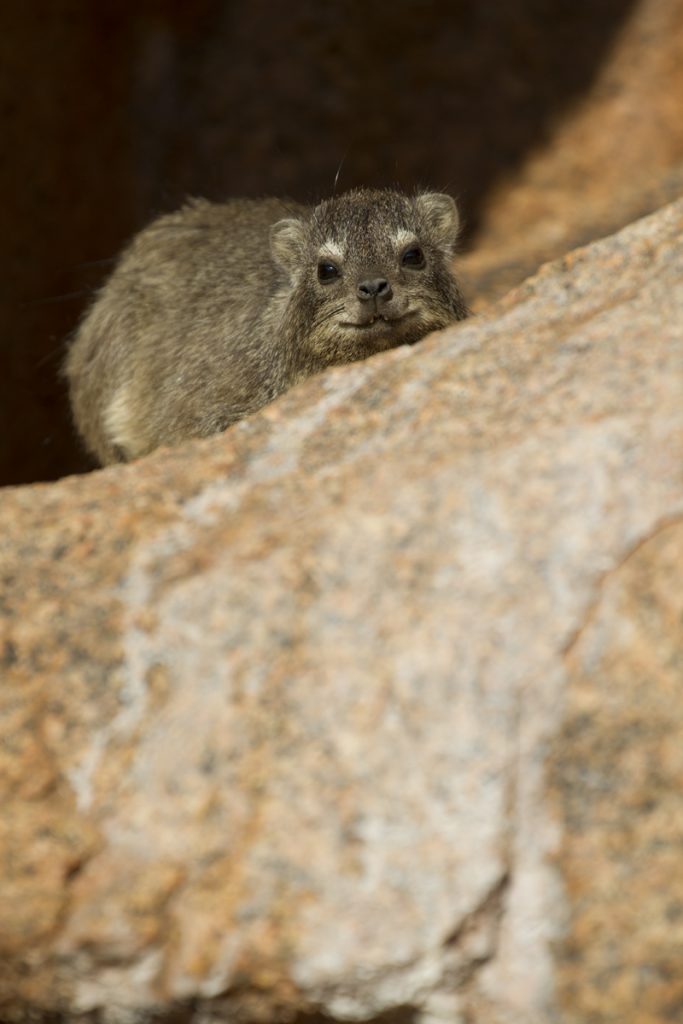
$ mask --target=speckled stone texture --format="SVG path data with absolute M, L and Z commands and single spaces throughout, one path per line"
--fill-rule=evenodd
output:
M 499 297 L 547 260 L 614 231 L 683 194 L 683 0 L 638 0 L 615 35 L 589 91 L 570 106 L 567 116 L 552 123 L 548 132 L 515 172 L 502 176 L 488 198 L 475 245 L 461 263 L 474 303 L 481 308 L 492 298 Z M 553 7 L 552 17 L 565 16 L 577 5 Z M 553 89 L 551 74 L 547 88 Z
M 682 606 L 683 572 L 683 201 L 542 271 L 488 314 L 420 343 L 313 379 L 223 436 L 155 455 L 134 465 L 2 493 L 0 501 L 0 908 L 0 1017 L 12 1019 L 43 1010 L 117 1021 L 143 1010 L 179 1021 L 278 1021 L 297 1014 L 433 1024 L 646 1024 L 683 1018 L 681 849 L 683 844 Z

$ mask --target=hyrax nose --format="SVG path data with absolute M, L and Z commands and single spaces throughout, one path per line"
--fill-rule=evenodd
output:
M 357 294 L 360 300 L 364 302 L 375 299 L 378 302 L 387 302 L 394 296 L 389 282 L 385 279 L 377 278 L 359 283 L 357 290 Z

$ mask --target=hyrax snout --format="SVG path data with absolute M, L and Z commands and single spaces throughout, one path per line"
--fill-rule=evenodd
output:
M 443 193 L 424 193 L 411 197 L 394 191 L 359 189 L 309 207 L 274 200 L 238 200 L 217 204 L 195 199 L 176 213 L 161 217 L 135 237 L 87 313 L 71 344 L 65 367 L 75 422 L 88 449 L 104 464 L 136 458 L 160 446 L 214 433 L 256 410 L 300 380 L 331 365 L 353 361 L 401 344 L 412 344 L 429 332 L 468 315 L 451 267 L 458 231 L 458 213 L 454 201 Z

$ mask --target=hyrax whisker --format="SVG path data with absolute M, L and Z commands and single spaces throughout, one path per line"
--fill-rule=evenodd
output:
M 176 213 L 160 217 L 133 239 L 93 302 L 74 337 L 65 365 L 75 423 L 86 445 L 102 464 L 139 457 L 161 446 L 215 433 L 254 411 L 302 379 L 335 364 L 358 360 L 396 346 L 416 342 L 431 330 L 467 316 L 468 312 L 451 269 L 459 225 L 456 203 L 446 194 L 426 192 L 410 197 L 397 191 L 356 189 L 310 207 L 279 199 L 235 200 L 220 204 L 194 198 Z
M 322 326 L 330 320 L 338 316 L 344 309 L 344 305 L 342 304 L 335 307 L 323 314 L 317 317 L 313 322 L 313 326 L 316 328 Z

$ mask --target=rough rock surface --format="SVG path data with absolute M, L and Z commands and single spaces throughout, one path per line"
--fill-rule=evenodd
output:
M 543 262 L 617 229 L 683 194 L 683 0 L 638 0 L 618 33 L 590 89 L 549 129 L 543 142 L 534 147 L 515 173 L 503 175 L 488 198 L 474 249 L 463 260 L 473 301 L 480 307 L 523 279 Z M 546 88 L 553 90 L 551 75 Z
M 683 1004 L 680 847 L 683 836 L 683 716 L 677 706 L 682 671 L 683 458 L 683 203 L 544 269 L 488 315 L 404 349 L 314 378 L 226 435 L 85 477 L 3 492 L 0 502 L 0 908 L 0 1017 L 19 1018 L 30 1009 L 117 1019 L 141 1009 L 188 1020 L 273 1020 L 318 1013 L 334 1018 L 484 1024 L 680 1021 Z

